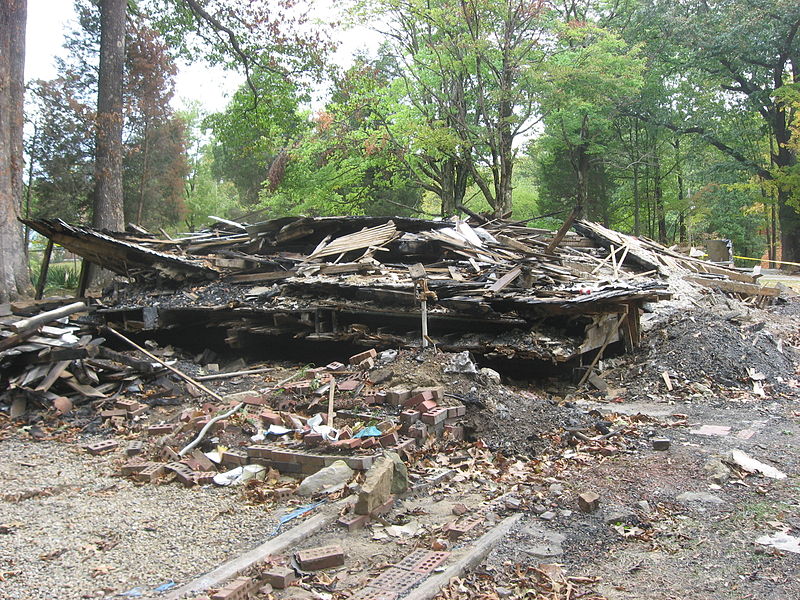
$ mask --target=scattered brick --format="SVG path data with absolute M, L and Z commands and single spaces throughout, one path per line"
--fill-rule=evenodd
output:
M 412 425 L 420 420 L 421 414 L 418 410 L 409 409 L 404 411 L 400 413 L 400 420 L 402 424 L 408 425 Z
M 88 452 L 93 455 L 98 455 L 113 451 L 117 448 L 119 444 L 116 440 L 103 440 L 98 442 L 90 443 L 85 447 Z
M 354 355 L 349 358 L 349 364 L 354 365 L 360 364 L 366 360 L 371 358 L 373 359 L 377 357 L 377 351 L 373 348 L 366 351 Z
M 324 368 L 328 371 L 333 372 L 342 371 L 345 367 L 346 366 L 342 363 L 337 361 L 335 361 L 330 363 Z
M 337 389 L 341 391 L 347 392 L 352 391 L 359 387 L 359 386 L 363 384 L 359 381 L 354 379 L 349 379 L 337 384 Z
M 473 517 L 469 517 L 461 519 L 447 526 L 447 533 L 450 540 L 454 541 L 473 529 L 483 520 L 482 517 L 477 516 Z
M 359 448 L 361 444 L 361 438 L 350 438 L 348 439 L 341 439 L 337 441 L 332 443 L 331 446 L 338 449 L 350 450 Z
M 274 566 L 262 573 L 264 580 L 274 588 L 279 589 L 286 589 L 296 578 L 294 570 L 288 567 L 280 566 Z
M 128 445 L 126 449 L 126 454 L 129 456 L 133 456 L 138 455 L 144 452 L 144 443 L 139 440 L 134 440 L 136 441 L 131 441 Z
M 440 386 L 430 387 L 415 388 L 414 391 L 415 394 L 430 394 L 430 399 L 437 400 L 441 400 L 444 396 L 444 388 Z
M 443 407 L 436 407 L 429 411 L 425 412 L 421 415 L 421 421 L 427 424 L 431 425 L 435 425 L 443 422 L 447 417 L 447 408 Z
M 152 482 L 162 476 L 164 472 L 164 466 L 158 463 L 154 463 L 135 474 L 134 477 L 137 481 Z
M 259 414 L 259 417 L 264 425 L 268 426 L 272 424 L 279 425 L 283 424 L 282 418 L 276 413 L 272 411 L 264 411 Z
M 418 422 L 411 425 L 408 429 L 408 436 L 415 439 L 424 440 L 428 437 L 428 429 L 426 425 L 422 422 Z
M 103 419 L 107 418 L 122 417 L 127 417 L 127 411 L 122 409 L 111 409 L 107 410 L 100 411 L 100 415 Z
M 279 501 L 287 498 L 293 494 L 294 492 L 293 488 L 286 487 L 277 488 L 272 491 L 272 495 L 274 499 Z
M 221 459 L 221 463 L 226 466 L 234 467 L 246 465 L 248 461 L 248 455 L 239 451 L 227 450 L 222 453 Z
M 599 495 L 594 492 L 585 492 L 578 495 L 578 504 L 581 511 L 589 513 L 595 511 L 599 506 Z
M 348 427 L 345 427 L 341 429 L 340 428 L 338 440 L 346 440 L 352 438 L 353 436 L 352 430 Z
M 668 450 L 670 447 L 670 440 L 666 438 L 654 438 L 652 441 L 652 446 L 653 450 L 662 451 Z
M 127 410 L 127 415 L 130 419 L 141 415 L 147 412 L 149 406 L 145 404 L 140 403 L 136 403 L 135 407 L 131 408 Z
M 369 437 L 362 440 L 361 449 L 370 449 L 380 445 L 379 441 L 373 437 Z
M 339 524 L 347 528 L 349 532 L 351 532 L 362 528 L 366 526 L 370 519 L 370 515 L 360 515 L 352 514 L 340 517 L 338 521 Z
M 180 457 L 176 451 L 170 446 L 165 444 L 160 448 L 159 453 L 159 457 L 166 461 L 171 462 L 176 462 L 180 460 Z
M 393 389 L 386 392 L 386 403 L 397 406 L 401 405 L 403 402 L 411 397 L 411 392 L 406 389 Z
M 382 405 L 386 403 L 387 401 L 387 392 L 385 391 L 379 391 L 375 393 L 374 398 L 374 404 L 378 405 Z
M 154 463 L 146 461 L 140 458 L 136 458 L 129 461 L 122 465 L 120 469 L 120 473 L 125 476 L 129 476 L 141 472 L 141 471 Z
M 398 568 L 393 566 L 387 569 L 377 577 L 369 582 L 369 586 L 392 592 L 402 592 L 414 586 L 423 578 L 423 574 Z
M 365 470 L 369 469 L 372 465 L 374 461 L 375 457 L 373 456 L 351 456 L 349 457 L 343 457 L 346 463 L 351 469 L 356 470 Z
M 295 556 L 300 566 L 303 570 L 312 571 L 344 565 L 344 552 L 341 546 L 337 545 L 332 545 L 304 550 L 297 552 Z
M 454 515 L 461 516 L 467 513 L 469 509 L 462 503 L 457 503 L 459 504 L 455 504 L 452 508 L 452 512 Z
M 381 446 L 386 447 L 396 446 L 399 442 L 399 438 L 397 432 L 393 432 L 385 435 L 379 438 L 379 442 Z
M 248 600 L 251 594 L 257 590 L 261 586 L 260 581 L 249 577 L 239 577 L 226 585 L 211 596 L 211 600 Z
M 415 573 L 427 574 L 431 572 L 449 556 L 450 552 L 434 551 L 418 549 L 408 555 L 394 566 L 402 569 L 417 572 Z
M 161 423 L 155 424 L 148 427 L 147 430 L 148 435 L 153 436 L 167 435 L 171 434 L 174 430 L 174 425 L 169 423 L 165 423 Z
M 418 405 L 414 408 L 423 414 L 427 412 L 431 411 L 437 408 L 437 403 L 433 400 L 427 400 L 418 404 Z
M 324 436 L 320 433 L 316 433 L 312 432 L 307 434 L 303 437 L 303 442 L 305 446 L 312 447 L 320 445 L 324 440 Z
M 116 401 L 114 405 L 116 409 L 120 409 L 126 411 L 130 410 L 137 406 L 138 402 L 134 400 L 128 399 L 120 399 Z
M 215 471 L 194 471 L 193 474 L 194 480 L 197 485 L 209 485 L 214 483 L 214 478 L 218 473 Z

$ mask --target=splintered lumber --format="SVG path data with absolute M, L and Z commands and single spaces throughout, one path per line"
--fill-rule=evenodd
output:
M 333 240 L 329 243 L 318 249 L 308 256 L 308 260 L 311 260 L 328 256 L 337 255 L 351 251 L 373 247 L 379 247 L 389 242 L 397 236 L 397 230 L 394 222 L 390 220 L 386 224 L 371 228 L 366 228 L 361 231 L 351 234 L 342 236 Z
M 84 311 L 87 305 L 83 302 L 77 302 L 49 311 L 40 314 L 30 318 L 22 319 L 11 324 L 9 327 L 19 334 L 34 330 L 41 326 L 78 312 Z
M 747 295 L 758 296 L 776 297 L 780 295 L 780 290 L 777 288 L 763 286 L 735 281 L 730 281 L 719 279 L 713 279 L 696 276 L 685 276 L 686 280 L 705 287 L 718 289 L 723 291 Z
M 580 206 L 575 206 L 564 222 L 561 227 L 557 232 L 552 240 L 548 245 L 545 251 L 546 254 L 552 254 L 557 246 L 559 245 L 564 238 L 582 209 Z

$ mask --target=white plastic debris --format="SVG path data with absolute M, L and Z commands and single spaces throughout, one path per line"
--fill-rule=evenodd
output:
M 800 554 L 800 538 L 780 532 L 770 536 L 766 535 L 755 540 L 757 544 L 770 546 L 782 551 L 786 551 L 794 553 Z
M 743 470 L 749 473 L 760 473 L 766 477 L 776 479 L 786 479 L 786 474 L 776 468 L 761 462 L 751 457 L 744 452 L 738 449 L 732 449 L 728 455 L 728 462 L 731 462 Z

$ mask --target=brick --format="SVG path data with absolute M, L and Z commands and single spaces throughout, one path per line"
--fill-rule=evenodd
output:
M 239 451 L 227 450 L 222 453 L 221 459 L 221 463 L 226 466 L 233 467 L 242 466 L 248 463 L 248 455 Z
M 345 367 L 346 366 L 342 363 L 337 361 L 334 361 L 325 366 L 326 370 L 331 372 L 342 371 Z
M 100 411 L 100 415 L 103 419 L 107 418 L 122 417 L 127 417 L 127 411 L 122 409 L 111 409 L 107 410 Z
M 88 452 L 93 455 L 98 455 L 113 451 L 117 448 L 119 444 L 116 440 L 101 440 L 103 441 L 94 442 L 87 445 L 85 447 Z
M 386 403 L 392 405 L 398 406 L 411 397 L 411 392 L 407 389 L 398 388 L 386 391 Z
M 438 407 L 426 412 L 421 415 L 421 421 L 429 425 L 435 425 L 441 423 L 446 419 L 447 415 L 447 409 L 443 407 Z
M 378 439 L 382 447 L 390 447 L 395 445 L 399 442 L 399 438 L 397 432 L 392 432 L 392 433 L 382 436 Z
M 132 418 L 145 414 L 149 410 L 149 406 L 145 404 L 140 403 L 136 403 L 135 407 L 127 410 L 127 417 Z
M 177 462 L 170 462 L 165 465 L 164 468 L 175 473 L 178 481 L 189 487 L 195 484 L 194 472 L 185 464 Z
M 270 446 L 263 444 L 254 444 L 246 448 L 246 453 L 249 458 L 271 458 L 272 454 L 272 449 Z
M 288 567 L 280 566 L 274 566 L 269 569 L 262 572 L 263 579 L 274 588 L 279 589 L 286 589 L 296 578 L 294 570 Z
M 431 572 L 438 566 L 447 559 L 450 554 L 449 552 L 434 551 L 418 549 L 408 555 L 394 566 L 399 568 L 423 574 L 427 574 Z
M 444 395 L 444 388 L 440 386 L 434 387 L 425 387 L 415 388 L 412 393 L 418 394 L 422 394 L 426 393 L 430 394 L 431 399 L 435 400 L 439 400 L 443 399 Z
M 278 462 L 295 463 L 299 463 L 298 459 L 300 454 L 299 452 L 290 451 L 286 450 L 279 450 L 275 449 L 271 451 L 271 460 Z
M 400 413 L 400 420 L 402 424 L 408 425 L 412 425 L 420 420 L 421 415 L 420 411 L 411 409 L 410 410 L 406 410 Z
M 375 358 L 367 358 L 367 359 L 355 365 L 354 365 L 357 369 L 362 370 L 370 370 L 374 368 L 375 364 Z
M 274 499 L 279 501 L 287 498 L 294 493 L 294 489 L 287 487 L 283 487 L 279 488 L 272 489 L 272 495 Z
M 395 451 L 402 453 L 403 452 L 412 452 L 417 447 L 417 443 L 413 439 L 409 438 L 400 438 L 400 440 L 395 447 Z
M 197 485 L 209 485 L 214 483 L 214 478 L 217 474 L 217 471 L 194 471 L 193 476 L 194 480 Z
M 387 569 L 377 577 L 368 583 L 372 587 L 391 592 L 403 592 L 417 584 L 425 575 L 392 566 Z
M 578 495 L 578 504 L 581 511 L 589 513 L 598 509 L 599 505 L 599 495 L 594 492 L 584 492 Z
M 381 589 L 370 586 L 365 586 L 350 596 L 349 600 L 397 600 L 398 596 L 396 592 Z
M 465 407 L 462 405 L 457 405 L 455 406 L 451 406 L 447 407 L 448 412 L 446 417 L 449 419 L 454 419 L 465 415 Z
M 403 402 L 403 406 L 409 409 L 417 407 L 420 404 L 424 402 L 433 402 L 433 406 L 436 406 L 436 402 L 433 393 L 429 391 L 425 391 L 420 393 L 416 393 Z
M 312 447 L 317 446 L 323 443 L 324 439 L 323 435 L 320 433 L 316 433 L 312 432 L 307 434 L 303 437 L 303 441 L 304 445 L 308 447 Z
M 120 399 L 116 401 L 114 405 L 116 409 L 120 409 L 126 411 L 133 409 L 134 407 L 138 405 L 138 401 L 127 399 Z
M 303 453 L 298 453 L 296 460 L 297 462 L 305 467 L 310 467 L 315 472 L 325 466 L 325 459 L 323 456 Z
M 168 462 L 176 462 L 180 460 L 180 456 L 178 454 L 173 448 L 168 445 L 163 445 L 160 449 L 158 454 L 160 458 Z
M 345 427 L 341 429 L 340 428 L 338 440 L 344 440 L 351 439 L 353 436 L 352 430 L 348 427 Z
M 370 515 L 362 515 L 350 514 L 342 516 L 338 520 L 339 524 L 347 528 L 349 532 L 364 528 L 370 520 Z
M 155 424 L 148 427 L 147 430 L 148 435 L 153 436 L 167 435 L 172 434 L 175 428 L 173 424 L 167 423 L 161 423 Z
M 382 504 L 375 508 L 369 513 L 369 517 L 373 518 L 384 515 L 390 511 L 393 506 L 395 501 L 395 495 L 390 495 L 388 499 Z
M 373 348 L 366 351 L 354 355 L 349 358 L 349 364 L 354 365 L 360 364 L 368 359 L 373 359 L 377 357 L 377 351 Z
M 126 454 L 129 456 L 133 456 L 141 454 L 144 452 L 144 443 L 139 440 L 134 440 L 129 443 L 126 449 Z
M 272 424 L 278 425 L 282 425 L 283 421 L 281 417 L 276 413 L 272 411 L 263 411 L 258 415 L 264 425 L 268 426 Z
M 408 437 L 416 439 L 423 440 L 427 439 L 428 435 L 428 428 L 425 424 L 421 422 L 417 422 L 412 425 L 408 428 Z
M 251 594 L 255 592 L 261 585 L 259 580 L 248 577 L 239 577 L 226 584 L 226 585 L 211 596 L 211 600 L 248 600 Z
M 152 482 L 162 476 L 164 472 L 164 466 L 158 463 L 154 463 L 135 474 L 134 477 L 137 481 Z
M 282 473 L 290 473 L 297 474 L 302 473 L 302 465 L 296 462 L 287 462 L 264 459 L 257 459 L 257 463 L 268 468 L 272 468 Z
M 667 438 L 654 438 L 652 441 L 652 446 L 653 450 L 661 451 L 668 450 L 670 446 L 670 440 Z
M 447 533 L 450 540 L 454 541 L 458 539 L 463 535 L 475 528 L 483 520 L 482 517 L 477 516 L 475 517 L 469 517 L 460 519 L 454 523 L 449 524 L 447 527 Z
M 349 379 L 337 384 L 337 389 L 344 392 L 349 392 L 354 390 L 363 384 L 358 380 L 353 379 Z
M 139 472 L 149 466 L 153 464 L 140 458 L 136 458 L 125 463 L 120 467 L 120 473 L 125 476 L 129 476 Z
M 438 405 L 434 400 L 426 400 L 416 405 L 415 410 L 417 410 L 422 414 L 432 411 L 436 409 Z
M 330 445 L 334 448 L 342 450 L 351 450 L 359 448 L 361 444 L 361 438 L 348 438 L 350 439 L 345 439 L 334 442 Z
M 379 391 L 374 394 L 374 404 L 379 405 L 384 405 L 387 401 L 387 391 Z
M 369 449 L 374 448 L 381 445 L 380 444 L 377 439 L 373 437 L 370 437 L 362 439 L 361 449 Z
M 331 546 L 318 547 L 300 551 L 295 554 L 296 559 L 303 570 L 311 571 L 330 568 L 343 565 L 344 563 L 344 552 L 341 546 L 337 545 L 329 545 Z

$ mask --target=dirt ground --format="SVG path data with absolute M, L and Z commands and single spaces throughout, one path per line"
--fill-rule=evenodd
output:
M 297 549 L 340 542 L 347 550 L 345 566 L 303 577 L 297 586 L 258 597 L 346 599 L 383 569 L 417 548 L 447 550 L 451 562 L 468 553 L 475 539 L 508 515 L 521 511 L 523 518 L 481 565 L 443 590 L 441 598 L 644 599 L 787 599 L 800 597 L 800 555 L 755 542 L 759 537 L 781 533 L 800 537 L 800 450 L 800 375 L 797 357 L 800 344 L 800 302 L 795 300 L 763 310 L 720 296 L 700 294 L 687 306 L 667 306 L 647 317 L 644 345 L 635 354 L 602 361 L 600 374 L 609 389 L 578 389 L 568 381 L 499 383 L 491 372 L 472 374 L 446 372 L 452 357 L 407 351 L 379 369 L 390 372 L 385 386 L 444 385 L 449 402 L 466 404 L 467 442 L 432 442 L 415 454 L 409 468 L 413 493 L 397 502 L 390 512 L 366 528 L 350 533 L 333 523 L 300 544 Z M 0 598 L 48 598 L 159 597 L 158 586 L 184 583 L 274 536 L 278 518 L 309 501 L 298 497 L 280 502 L 265 499 L 256 489 L 137 484 L 117 475 L 122 453 L 93 457 L 80 450 L 80 444 L 109 435 L 131 439 L 131 433 L 107 430 L 86 406 L 70 418 L 0 422 Z M 217 383 L 221 393 L 266 387 L 302 366 L 282 363 L 271 373 Z M 785 473 L 785 479 L 773 479 L 725 466 L 727 454 L 736 449 Z M 153 422 L 200 401 L 175 392 L 150 395 Z M 480 524 L 465 536 L 450 541 L 445 528 L 460 512 L 480 516 Z M 599 508 L 582 512 L 577 496 L 588 491 L 599 495 Z M 322 500 L 328 505 L 346 495 L 347 489 Z M 653 449 L 658 438 L 670 441 L 668 450 Z M 273 557 L 275 563 L 291 564 L 290 554 Z

